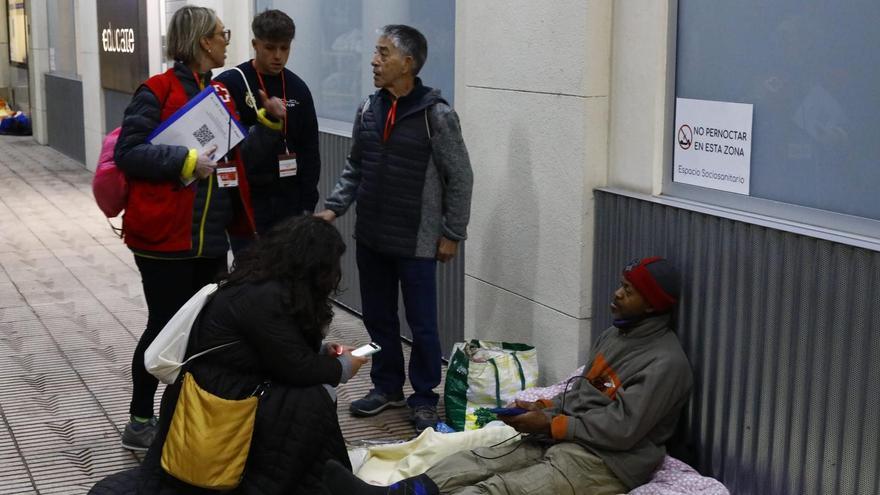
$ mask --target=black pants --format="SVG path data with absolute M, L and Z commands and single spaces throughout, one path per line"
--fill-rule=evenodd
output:
M 165 325 L 183 304 L 194 294 L 205 285 L 214 281 L 219 274 L 226 272 L 226 258 L 202 258 L 178 260 L 153 259 L 135 255 L 135 260 L 141 275 L 148 312 L 147 325 L 137 344 L 132 362 L 132 399 L 130 405 L 130 414 L 140 417 L 151 417 L 153 413 L 154 396 L 158 386 L 158 380 L 147 372 L 144 365 L 144 352 Z

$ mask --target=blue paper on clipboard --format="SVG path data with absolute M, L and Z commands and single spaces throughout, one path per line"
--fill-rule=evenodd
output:
M 216 92 L 213 86 L 209 85 L 175 112 L 150 134 L 148 141 L 152 144 L 158 144 L 182 146 L 192 149 L 196 149 L 199 154 L 213 145 L 218 147 L 212 159 L 219 160 L 246 137 L 247 131 L 231 114 Z

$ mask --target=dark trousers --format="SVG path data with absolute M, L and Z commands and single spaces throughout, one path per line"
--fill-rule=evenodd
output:
M 433 389 L 439 385 L 441 378 L 441 351 L 437 323 L 436 260 L 428 259 L 405 258 L 385 255 L 358 244 L 357 257 L 362 303 L 363 320 L 372 340 L 381 346 L 382 350 L 372 356 L 371 378 L 375 388 L 385 394 L 397 394 L 401 392 L 405 379 L 403 354 L 398 313 L 398 286 L 402 291 L 406 320 L 412 332 L 413 342 L 409 368 L 409 378 L 415 393 L 407 399 L 409 407 L 424 405 L 436 406 L 439 396 Z
M 214 281 L 219 274 L 226 272 L 226 258 L 202 258 L 179 260 L 157 259 L 135 256 L 135 262 L 140 272 L 148 311 L 147 325 L 137 344 L 132 361 L 132 379 L 133 387 L 130 414 L 141 417 L 151 417 L 153 413 L 154 396 L 158 386 L 158 380 L 146 371 L 144 364 L 144 353 L 164 326 L 184 303 L 203 286 Z

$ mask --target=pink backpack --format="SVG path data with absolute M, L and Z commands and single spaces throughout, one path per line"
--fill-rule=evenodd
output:
M 98 206 L 107 218 L 117 217 L 126 207 L 128 195 L 128 182 L 123 172 L 119 170 L 114 161 L 114 151 L 121 128 L 116 128 L 105 136 L 103 141 L 99 159 L 92 184 L 93 194 Z

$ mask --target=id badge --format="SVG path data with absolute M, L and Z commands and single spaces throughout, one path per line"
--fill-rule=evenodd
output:
M 237 187 L 238 185 L 238 178 L 237 171 L 235 167 L 226 167 L 222 168 L 217 168 L 216 171 L 218 184 L 220 188 Z
M 281 178 L 293 176 L 297 175 L 297 165 L 296 154 L 289 154 L 279 155 L 279 175 Z

